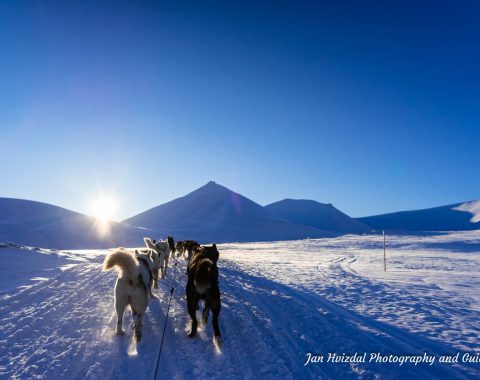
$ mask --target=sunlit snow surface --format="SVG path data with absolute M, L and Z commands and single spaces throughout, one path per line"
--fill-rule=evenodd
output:
M 156 292 L 160 299 L 151 301 L 145 319 L 143 341 L 137 345 L 132 340 L 133 330 L 130 312 L 125 317 L 126 336 L 114 336 L 113 288 L 116 278 L 114 272 L 101 272 L 101 263 L 106 251 L 80 251 L 62 252 L 9 247 L 0 249 L 0 378 L 42 379 L 75 378 L 151 378 L 154 372 L 169 295 L 169 283 L 179 281 L 173 297 L 158 374 L 162 378 L 359 378 L 479 378 L 480 363 L 439 364 L 437 359 L 444 354 L 480 353 L 480 231 L 423 236 L 387 236 L 387 272 L 384 272 L 382 236 L 345 236 L 340 238 L 269 243 L 220 244 L 220 286 L 222 293 L 222 310 L 220 314 L 221 348 L 215 347 L 210 322 L 193 340 L 186 337 L 189 323 L 184 296 L 185 262 L 180 262 L 177 270 L 168 269 L 167 279 Z M 314 363 L 304 366 L 308 353 L 328 358 L 328 353 L 368 354 L 377 352 L 386 355 L 436 355 L 435 364 L 361 363 Z

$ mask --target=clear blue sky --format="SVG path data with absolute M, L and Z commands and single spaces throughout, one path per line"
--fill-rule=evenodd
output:
M 0 1 L 0 196 L 33 199 L 87 213 L 89 200 L 99 192 L 112 193 L 119 203 L 118 220 L 190 192 L 212 179 L 264 205 L 285 198 L 306 198 L 333 204 L 353 217 L 406 209 L 421 208 L 480 198 L 480 3 L 476 1 L 397 1 L 327 2 L 274 1 L 170 1 L 152 2 L 114 1 L 19 1 Z

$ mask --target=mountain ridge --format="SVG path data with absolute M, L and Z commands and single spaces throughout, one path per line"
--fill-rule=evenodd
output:
M 467 230 L 473 230 L 480 229 L 480 200 L 474 200 L 472 201 L 463 202 L 452 204 L 422 209 L 401 211 L 358 218 L 356 219 L 371 226 L 371 228 L 377 229 L 415 231 L 444 231 Z
M 329 237 L 351 233 L 358 234 L 384 230 L 403 232 L 465 230 L 480 230 L 480 201 L 476 200 L 425 209 L 395 212 L 358 218 L 352 218 L 329 203 L 321 203 L 313 200 L 289 198 L 263 206 L 240 194 L 214 182 L 210 181 L 205 185 L 187 194 L 128 218 L 119 223 L 108 221 L 109 234 L 99 234 L 98 221 L 93 217 L 58 206 L 36 201 L 5 197 L 0 199 L 0 242 L 13 242 L 25 245 L 64 249 L 103 248 L 118 246 L 138 246 L 144 234 L 161 239 L 172 234 L 176 240 L 193 239 L 203 243 L 217 242 L 271 241 Z M 280 207 L 286 205 L 286 211 Z
M 352 218 L 336 208 L 330 203 L 325 204 L 313 200 L 303 199 L 294 199 L 289 198 L 266 205 L 265 208 L 271 211 L 275 214 L 297 224 L 312 226 L 317 228 L 342 234 L 349 233 L 366 233 L 370 231 L 371 227 Z
M 210 241 L 257 241 L 288 240 L 309 237 L 321 237 L 332 236 L 331 232 L 325 231 L 307 226 L 302 226 L 280 219 L 265 208 L 240 194 L 212 181 L 186 195 L 147 210 L 122 221 L 129 224 L 146 227 L 158 231 L 163 231 L 168 234 L 177 234 L 180 239 L 189 238 Z
M 124 225 L 120 223 L 112 222 L 101 224 L 95 218 L 61 207 L 42 202 L 13 198 L 0 198 L 0 242 L 13 242 L 26 245 L 62 249 L 106 248 L 121 245 L 132 245 L 144 235 L 145 231 L 136 227 Z

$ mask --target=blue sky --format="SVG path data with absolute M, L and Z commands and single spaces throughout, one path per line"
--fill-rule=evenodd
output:
M 34 199 L 86 213 L 97 193 L 111 194 L 118 202 L 117 219 L 125 218 L 185 194 L 212 179 L 264 205 L 285 198 L 306 198 L 333 204 L 352 217 L 400 210 L 429 207 L 479 198 L 478 158 L 480 151 L 480 5 L 476 2 L 354 2 L 164 1 L 160 2 L 98 1 L 4 1 L 0 5 L 0 196 Z

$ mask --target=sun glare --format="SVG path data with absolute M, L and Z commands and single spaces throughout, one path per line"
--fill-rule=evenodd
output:
M 104 222 L 110 221 L 113 217 L 116 210 L 116 202 L 110 197 L 101 196 L 92 202 L 91 210 L 91 214 L 99 221 Z

